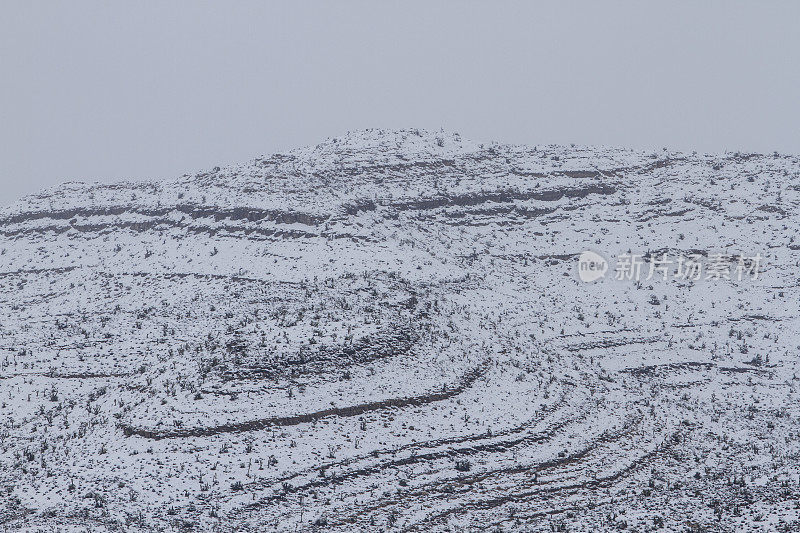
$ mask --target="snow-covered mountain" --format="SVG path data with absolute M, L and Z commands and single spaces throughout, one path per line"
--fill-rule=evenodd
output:
M 9 529 L 46 527 L 113 529 L 404 531 L 743 530 L 796 531 L 800 525 L 798 353 L 800 159 L 791 156 L 732 153 L 713 155 L 577 147 L 480 144 L 441 132 L 368 130 L 345 135 L 314 146 L 161 182 L 102 184 L 68 183 L 29 197 L 0 210 L 0 524 Z M 709 268 L 723 253 L 726 275 L 695 280 L 650 270 L 658 258 L 694 257 Z M 610 260 L 609 273 L 592 284 L 578 277 L 578 256 L 589 249 Z M 643 260 L 640 280 L 615 280 L 615 263 L 639 253 Z M 760 257 L 758 276 L 737 276 L 737 256 Z

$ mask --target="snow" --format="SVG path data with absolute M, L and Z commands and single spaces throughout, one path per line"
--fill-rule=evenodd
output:
M 421 531 L 493 527 L 521 531 L 598 530 L 664 528 L 797 529 L 797 444 L 798 256 L 796 211 L 800 200 L 799 160 L 785 155 L 645 153 L 604 147 L 518 146 L 472 142 L 448 132 L 366 130 L 237 165 L 152 183 L 66 184 L 20 200 L 0 212 L 0 489 L 0 521 L 9 529 L 30 530 L 56 524 L 64 530 L 184 528 L 376 530 L 390 526 Z M 763 270 L 758 280 L 665 280 L 580 282 L 575 257 L 591 249 L 612 261 L 630 252 L 762 254 Z

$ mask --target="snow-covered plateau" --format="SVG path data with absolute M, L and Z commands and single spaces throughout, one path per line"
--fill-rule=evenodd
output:
M 520 146 L 466 141 L 458 135 L 434 132 L 366 130 L 327 140 L 322 144 L 165 181 L 106 184 L 66 183 L 0 209 L 0 527 L 15 531 L 785 531 L 800 531 L 800 240 L 800 157 L 777 154 L 648 152 L 569 146 Z M 761 255 L 759 276 L 729 277 L 692 279 L 647 274 L 654 258 L 664 256 Z M 610 259 L 609 274 L 591 284 L 579 280 L 577 257 L 587 249 Z M 643 254 L 642 279 L 615 280 L 614 262 L 624 254 Z

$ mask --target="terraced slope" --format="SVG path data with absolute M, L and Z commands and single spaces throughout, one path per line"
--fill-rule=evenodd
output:
M 389 531 L 718 530 L 795 531 L 798 527 L 798 426 L 798 217 L 800 159 L 790 156 L 747 154 L 704 155 L 553 146 L 528 147 L 470 143 L 457 136 L 414 131 L 363 131 L 307 148 L 163 182 L 102 185 L 71 183 L 24 199 L 0 211 L 0 523 L 9 530 L 51 526 L 131 531 L 152 529 Z M 711 258 L 718 253 L 763 257 L 759 279 L 681 279 L 647 275 L 652 259 L 665 254 Z M 605 279 L 587 284 L 577 279 L 577 256 L 588 248 L 612 260 L 630 252 L 646 256 L 640 282 Z

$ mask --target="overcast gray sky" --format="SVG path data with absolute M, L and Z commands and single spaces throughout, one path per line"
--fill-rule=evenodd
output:
M 0 205 L 59 181 L 167 177 L 317 142 L 348 130 L 369 127 L 413 127 L 454 130 L 469 138 L 524 143 L 574 143 L 722 152 L 728 150 L 800 152 L 800 2 L 459 2 L 199 2 L 36 2 L 4 1 L 0 28 Z

